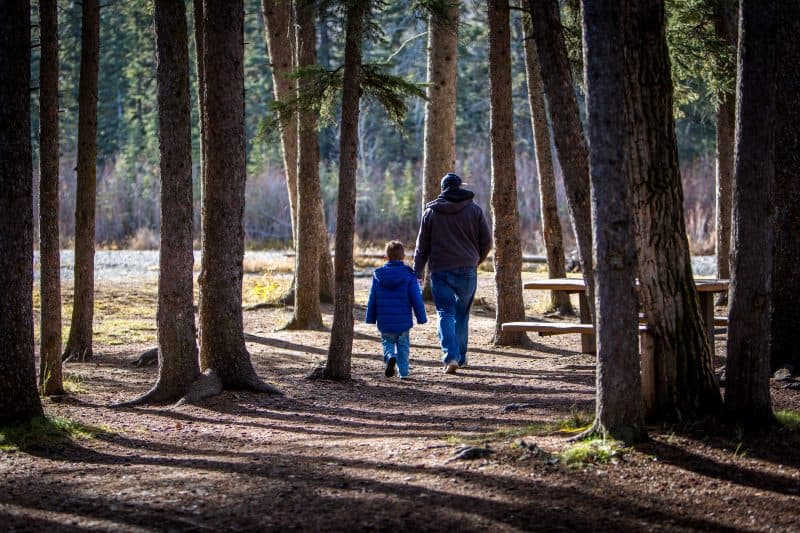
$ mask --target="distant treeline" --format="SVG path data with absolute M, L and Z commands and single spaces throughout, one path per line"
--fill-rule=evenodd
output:
M 155 52 L 151 1 L 147 0 L 112 0 L 101 9 L 101 49 L 99 74 L 97 239 L 102 245 L 156 247 L 160 224 Z M 362 242 L 377 243 L 390 237 L 413 241 L 421 209 L 421 166 L 423 143 L 424 101 L 411 101 L 402 131 L 389 124 L 379 106 L 364 105 L 360 126 L 361 130 L 356 234 Z M 245 0 L 245 65 L 248 178 L 245 223 L 249 247 L 290 246 L 289 211 L 277 133 L 263 127 L 273 95 L 260 0 Z M 487 34 L 485 14 L 479 5 L 467 1 L 463 4 L 460 31 L 457 127 L 458 162 L 455 171 L 463 175 L 488 214 L 490 181 Z M 679 107 L 678 138 L 684 173 L 687 228 L 697 253 L 706 253 L 713 249 L 714 124 L 712 103 L 706 98 L 686 98 Z M 61 1 L 59 12 L 61 86 L 61 197 L 60 228 L 64 245 L 72 239 L 74 230 L 75 164 L 77 137 L 77 93 L 79 72 L 81 8 L 78 2 Z M 521 26 L 515 14 L 513 22 L 515 123 L 520 220 L 523 249 L 528 253 L 541 253 L 538 187 L 524 71 Z M 402 2 L 393 2 L 382 14 L 381 24 L 388 38 L 367 48 L 365 56 L 369 62 L 391 61 L 395 73 L 420 83 L 425 81 L 426 55 L 426 25 Z M 335 123 L 321 127 L 321 177 L 329 232 L 334 232 L 338 143 Z M 319 61 L 324 68 L 335 68 L 342 63 L 341 29 L 332 17 L 323 16 L 318 25 Z M 199 228 L 199 146 L 194 146 L 196 227 Z M 560 206 L 567 247 L 573 242 L 563 192 L 559 184 Z M 34 158 L 37 153 L 38 101 L 33 93 Z M 195 43 L 190 38 L 193 92 L 196 96 Z M 39 49 L 33 48 L 33 86 L 37 85 Z M 196 100 L 192 112 L 195 141 L 198 137 Z

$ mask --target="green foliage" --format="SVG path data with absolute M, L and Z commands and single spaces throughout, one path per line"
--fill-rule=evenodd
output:
M 734 47 L 716 34 L 714 26 L 714 9 L 716 4 L 725 0 L 667 0 L 666 7 L 668 19 L 666 32 L 672 66 L 676 105 L 681 106 L 705 96 L 712 104 L 718 103 L 720 94 L 735 92 L 735 73 L 736 51 Z
M 61 445 L 73 439 L 91 439 L 98 435 L 111 433 L 107 428 L 87 425 L 60 417 L 37 417 L 25 423 L 0 427 L 0 451 L 4 451 L 38 449 Z

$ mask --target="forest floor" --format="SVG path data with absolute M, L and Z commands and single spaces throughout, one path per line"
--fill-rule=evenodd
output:
M 141 351 L 154 345 L 156 288 L 153 282 L 98 282 L 94 361 L 66 365 L 70 395 L 58 401 L 45 400 L 45 412 L 95 428 L 90 436 L 77 437 L 63 443 L 24 449 L 0 449 L 0 531 L 58 530 L 171 531 L 231 530 L 330 531 L 392 530 L 473 531 L 570 530 L 720 530 L 797 531 L 800 526 L 800 432 L 782 429 L 760 436 L 650 426 L 648 442 L 581 460 L 568 452 L 570 437 L 591 419 L 594 403 L 594 358 L 580 353 L 578 336 L 533 337 L 533 348 L 493 348 L 493 277 L 482 272 L 471 324 L 469 366 L 452 376 L 441 373 L 435 319 L 412 330 L 412 379 L 384 378 L 377 330 L 363 323 L 369 277 L 357 277 L 356 328 L 351 382 L 310 381 L 305 377 L 326 358 L 329 332 L 280 331 L 292 310 L 276 306 L 244 311 L 249 350 L 258 373 L 286 393 L 282 397 L 230 391 L 195 406 L 111 408 L 112 403 L 129 400 L 149 389 L 156 379 L 156 367 L 134 368 L 129 364 Z M 266 277 L 246 275 L 244 299 L 250 304 L 283 291 L 289 277 L 273 273 Z M 772 383 L 774 409 L 800 411 L 800 391 L 785 389 L 776 381 Z M 541 317 L 544 295 L 526 290 L 529 317 Z M 489 455 L 470 460 L 455 459 L 465 445 L 490 449 Z M 723 366 L 726 336 L 717 335 L 717 366 Z M 325 321 L 330 325 L 332 307 L 324 307 Z M 526 279 L 544 274 L 524 273 Z

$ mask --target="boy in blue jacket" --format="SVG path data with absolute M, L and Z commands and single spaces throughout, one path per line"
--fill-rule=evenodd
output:
M 384 355 L 385 377 L 393 377 L 396 366 L 400 378 L 403 379 L 409 376 L 409 352 L 410 346 L 409 331 L 413 325 L 412 308 L 419 325 L 427 322 L 426 314 L 419 286 L 413 270 L 404 264 L 404 248 L 401 242 L 394 240 L 387 243 L 385 250 L 387 264 L 375 270 L 369 296 L 366 315 L 366 323 L 376 324 L 380 332 Z

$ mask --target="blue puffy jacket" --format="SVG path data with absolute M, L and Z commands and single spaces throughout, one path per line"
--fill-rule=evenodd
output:
M 427 322 L 426 314 L 419 287 L 412 269 L 399 260 L 387 262 L 385 266 L 377 269 L 374 273 L 368 303 L 366 315 L 366 322 L 372 324 L 377 323 L 378 329 L 383 333 L 399 333 L 409 330 L 413 326 L 412 307 L 419 325 Z

